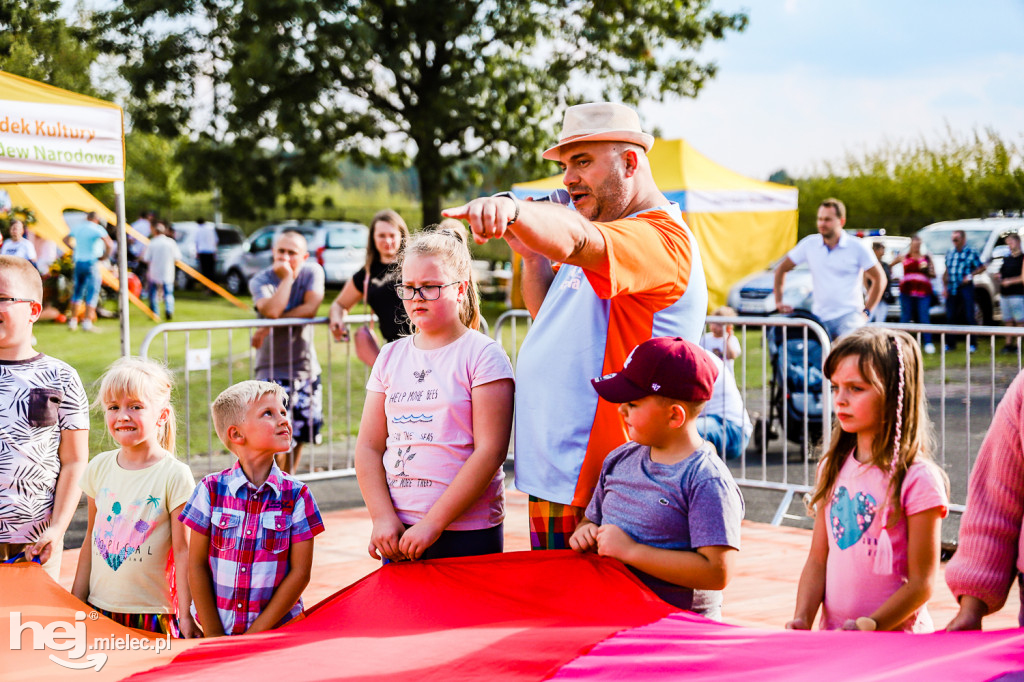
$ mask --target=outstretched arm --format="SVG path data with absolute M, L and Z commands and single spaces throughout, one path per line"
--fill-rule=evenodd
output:
M 512 242 L 506 235 L 510 233 L 518 243 L 514 246 L 520 253 L 531 252 L 551 261 L 575 265 L 592 270 L 600 270 L 608 259 L 604 238 L 591 221 L 563 206 L 546 202 L 515 201 L 505 196 L 479 198 L 461 206 L 446 209 L 441 213 L 447 217 L 467 220 L 476 242 L 483 243 L 492 238 L 505 238 Z M 519 208 L 519 216 L 515 217 L 517 203 Z

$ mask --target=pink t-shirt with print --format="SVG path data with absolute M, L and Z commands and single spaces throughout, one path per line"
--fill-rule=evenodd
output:
M 451 483 L 474 449 L 471 394 L 474 387 L 514 376 L 510 362 L 501 346 L 482 333 L 470 331 L 443 348 L 428 350 L 416 349 L 413 335 L 385 345 L 374 364 L 367 386 L 368 391 L 384 393 L 388 435 L 383 461 L 392 502 L 399 518 L 404 524 L 413 524 L 422 519 Z M 504 472 L 499 466 L 486 490 L 469 509 L 448 526 L 448 530 L 478 530 L 496 526 L 504 520 Z
M 897 523 L 888 528 L 893 551 L 892 573 L 888 575 L 874 574 L 873 569 L 878 540 L 882 527 L 887 489 L 888 475 L 873 465 L 860 463 L 850 454 L 841 468 L 825 511 L 829 549 L 826 567 L 826 580 L 821 629 L 840 629 L 846 620 L 869 616 L 906 582 L 908 571 L 907 517 L 934 508 L 940 508 L 942 517 L 946 517 L 948 501 L 944 481 L 933 463 L 917 462 L 911 465 L 904 480 L 900 498 L 903 511 Z M 912 632 L 931 632 L 934 628 L 926 608 L 922 607 L 902 624 L 901 630 Z

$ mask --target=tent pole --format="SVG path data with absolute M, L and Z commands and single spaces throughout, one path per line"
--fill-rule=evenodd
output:
M 127 244 L 124 187 L 124 181 L 115 181 L 114 186 L 117 223 L 118 270 L 119 288 L 119 307 L 121 350 L 122 357 L 130 355 L 129 306 L 129 298 L 127 260 Z

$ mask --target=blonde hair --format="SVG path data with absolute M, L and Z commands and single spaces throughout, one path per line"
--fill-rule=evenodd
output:
M 460 322 L 470 329 L 480 330 L 480 314 L 479 299 L 473 279 L 471 258 L 465 238 L 461 231 L 440 228 L 436 225 L 432 225 L 411 237 L 399 257 L 399 268 L 403 267 L 405 261 L 410 255 L 425 256 L 435 256 L 440 259 L 451 275 L 460 281 L 469 282 L 468 288 L 459 311 Z
M 19 289 L 18 293 L 42 304 L 43 290 L 40 274 L 33 264 L 26 259 L 19 256 L 5 255 L 0 255 L 0 273 L 12 279 Z
M 280 397 L 284 405 L 287 406 L 288 394 L 280 385 L 271 382 L 252 380 L 247 380 L 232 385 L 220 393 L 211 406 L 211 413 L 216 433 L 226 447 L 228 443 L 227 430 L 232 426 L 237 426 L 244 422 L 246 413 L 250 406 L 267 394 L 272 393 Z
M 824 367 L 826 376 L 831 379 L 841 362 L 848 357 L 857 358 L 860 373 L 883 397 L 882 413 L 878 416 L 880 427 L 872 443 L 871 464 L 890 474 L 889 486 L 891 518 L 898 518 L 901 513 L 900 496 L 903 482 L 910 467 L 916 461 L 932 462 L 932 430 L 927 408 L 921 351 L 915 339 L 905 332 L 877 327 L 863 327 L 840 338 L 832 348 Z M 857 446 L 857 434 L 843 431 L 837 421 L 833 426 L 832 442 L 823 457 L 819 477 L 808 507 L 813 508 L 828 500 L 845 460 Z
M 158 441 L 161 447 L 173 454 L 176 442 L 176 417 L 172 402 L 172 396 L 174 381 L 172 374 L 165 366 L 152 360 L 139 357 L 122 357 L 112 363 L 102 377 L 97 399 L 94 405 L 101 408 L 118 398 L 132 398 L 156 407 L 160 409 L 167 408 L 170 414 L 158 430 Z
M 724 305 L 715 309 L 711 314 L 715 316 L 728 317 L 737 317 L 737 311 L 730 306 Z

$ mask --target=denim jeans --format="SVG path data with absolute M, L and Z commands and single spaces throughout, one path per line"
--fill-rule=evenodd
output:
M 157 293 L 161 288 L 163 291 L 165 312 L 167 317 L 172 317 L 174 310 L 174 282 L 164 283 L 149 281 L 148 297 L 150 308 L 156 313 L 158 312 L 157 305 Z
M 925 296 L 919 297 L 901 293 L 900 298 L 901 311 L 900 318 L 901 323 L 915 322 L 919 324 L 930 324 L 930 312 L 931 296 Z M 922 335 L 923 344 L 932 343 L 932 336 L 929 332 Z
M 94 307 L 98 304 L 101 276 L 100 267 L 97 261 L 81 262 L 76 261 L 74 265 L 74 283 L 71 304 L 83 302 L 90 307 Z
M 854 330 L 867 325 L 867 316 L 861 311 L 854 311 L 838 317 L 823 321 L 823 325 L 831 340 L 835 340 L 839 337 Z
M 742 424 L 726 421 L 720 415 L 700 415 L 697 420 L 697 429 L 700 435 L 712 444 L 723 458 L 730 460 L 739 458 L 749 443 L 750 436 L 744 436 Z

